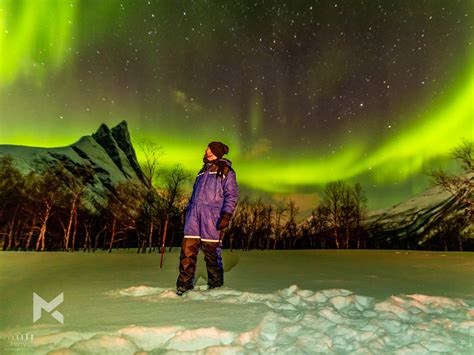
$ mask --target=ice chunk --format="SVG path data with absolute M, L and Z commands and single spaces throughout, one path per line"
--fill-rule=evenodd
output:
M 353 294 L 353 292 L 348 290 L 342 289 L 330 289 L 326 290 L 320 291 L 328 298 L 339 296 L 347 296 Z
M 387 318 L 385 319 L 391 318 L 389 315 L 385 314 L 384 316 L 383 312 L 391 313 L 404 320 L 408 320 L 410 319 L 410 315 L 408 311 L 401 306 L 398 305 L 390 301 L 387 301 L 376 304 L 374 308 L 375 311 L 381 313 L 382 318 Z
M 175 336 L 178 332 L 183 330 L 183 328 L 174 326 L 157 328 L 151 327 L 134 326 L 125 328 L 119 330 L 118 333 L 134 341 L 135 343 L 140 345 L 143 350 L 150 351 L 154 349 L 162 347 L 166 342 Z
M 143 296 L 152 295 L 161 293 L 164 289 L 158 287 L 138 286 L 134 286 L 121 290 L 118 291 L 119 295 L 132 296 L 138 297 Z
M 129 354 L 134 353 L 139 350 L 136 344 L 132 341 L 117 335 L 97 335 L 87 340 L 82 340 L 75 343 L 70 347 L 70 350 L 79 353 L 95 354 L 99 355 L 104 354 Z
M 166 346 L 167 349 L 171 349 L 179 351 L 193 351 L 203 349 L 210 346 L 230 344 L 236 336 L 231 332 L 221 330 L 214 327 L 210 327 L 208 328 L 203 328 L 184 330 L 179 331 L 174 337 L 170 339 Z
M 333 305 L 335 308 L 339 310 L 348 306 L 351 305 L 352 301 L 349 297 L 337 296 L 332 298 L 331 297 L 330 301 Z

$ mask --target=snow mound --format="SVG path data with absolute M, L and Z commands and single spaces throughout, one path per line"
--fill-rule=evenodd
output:
M 284 353 L 313 353 L 317 352 L 334 353 L 347 352 L 364 353 L 415 353 L 426 354 L 434 352 L 469 353 L 474 352 L 474 312 L 464 300 L 418 294 L 392 296 L 378 303 L 374 298 L 358 295 L 347 289 L 330 289 L 316 291 L 301 289 L 295 284 L 290 287 L 266 294 L 240 291 L 225 286 L 207 291 L 204 286 L 199 286 L 181 296 L 177 296 L 173 289 L 139 286 L 111 291 L 107 295 L 115 297 L 130 297 L 132 302 L 192 302 L 201 309 L 208 307 L 209 312 L 220 304 L 238 304 L 243 306 L 256 303 L 266 305 L 269 310 L 257 316 L 261 319 L 255 328 L 238 332 L 212 327 L 199 328 L 176 326 L 161 327 L 127 326 L 116 331 L 89 333 L 64 332 L 36 337 L 33 342 L 32 353 L 71 354 L 81 353 L 102 354 L 128 354 L 157 351 L 164 353 L 189 352 L 201 354 Z M 229 322 L 238 322 L 235 317 L 229 316 Z M 190 319 L 189 324 L 193 324 L 193 315 L 186 314 Z M 175 310 L 179 315 L 180 307 L 178 303 Z

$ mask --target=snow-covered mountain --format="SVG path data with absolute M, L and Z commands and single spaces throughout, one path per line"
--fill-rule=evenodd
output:
M 94 134 L 81 137 L 78 141 L 68 146 L 51 148 L 46 148 L 15 145 L 0 145 L 0 157 L 7 154 L 12 156 L 15 165 L 24 175 L 31 171 L 40 172 L 53 165 L 62 163 L 66 169 L 79 178 L 82 172 L 93 171 L 92 181 L 87 183 L 85 191 L 86 201 L 92 199 L 99 203 L 104 202 L 107 191 L 114 192 L 114 188 L 118 183 L 133 179 L 147 185 L 146 180 L 138 162 L 135 151 L 132 145 L 126 121 L 123 121 L 111 129 L 106 124 L 102 124 Z M 88 207 L 93 208 L 91 203 Z
M 408 200 L 387 208 L 367 212 L 365 217 L 362 221 L 363 228 L 368 232 L 372 247 L 376 246 L 380 247 L 391 246 L 403 248 L 409 247 L 416 247 L 418 242 L 422 241 L 424 238 L 428 239 L 446 228 L 460 217 L 464 218 L 472 212 L 472 198 L 467 197 L 473 194 L 472 188 L 454 195 L 439 186 L 435 186 L 427 189 L 418 195 Z M 460 229 L 463 238 L 474 235 L 474 226 L 469 224 Z M 469 181 L 472 187 L 474 183 L 474 173 L 466 173 L 459 177 L 465 181 Z M 309 242 L 306 236 L 301 236 L 297 245 L 309 246 Z M 300 228 L 309 224 L 314 217 L 310 216 L 299 224 Z
M 465 203 L 465 196 L 458 195 L 454 196 L 449 192 L 444 190 L 439 186 L 435 186 L 427 189 L 417 196 L 388 208 L 369 212 L 364 222 L 372 237 L 389 242 L 409 238 L 414 242 L 419 240 L 443 223 L 451 221 L 454 216 L 459 216 L 464 214 L 467 207 Z M 474 181 L 474 173 L 468 173 L 464 176 L 470 181 Z M 473 193 L 467 191 L 463 193 Z

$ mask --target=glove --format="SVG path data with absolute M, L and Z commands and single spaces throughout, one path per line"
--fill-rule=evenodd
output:
M 219 219 L 217 228 L 218 230 L 222 230 L 228 227 L 232 215 L 226 212 L 222 212 L 224 213 L 221 213 L 220 219 Z
M 227 164 L 223 161 L 220 161 L 215 164 L 218 166 L 217 175 L 217 177 L 221 177 L 227 173 L 228 168 Z

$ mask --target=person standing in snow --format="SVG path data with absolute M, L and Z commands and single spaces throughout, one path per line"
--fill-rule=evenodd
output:
M 203 248 L 208 277 L 208 289 L 219 287 L 223 285 L 224 273 L 221 254 L 222 242 L 220 238 L 220 232 L 228 226 L 236 207 L 239 193 L 235 174 L 231 161 L 221 157 L 229 152 L 228 146 L 221 142 L 213 141 L 207 146 L 203 159 L 204 165 L 197 175 L 193 188 L 192 196 L 185 208 L 185 217 L 184 236 L 181 248 L 179 268 L 179 274 L 176 284 L 176 293 L 180 295 L 189 290 L 194 288 L 194 277 L 199 249 Z

